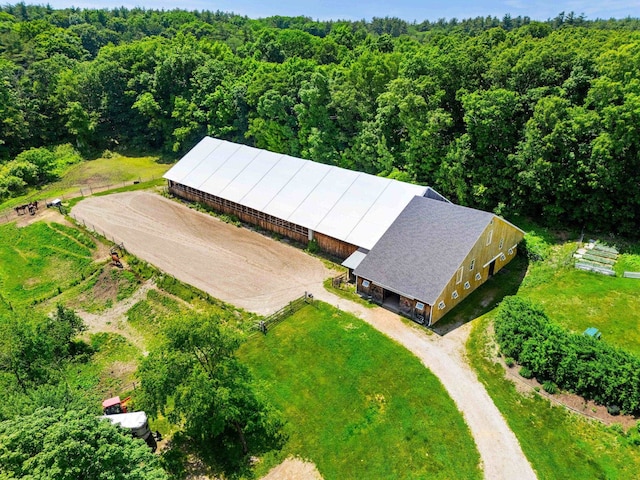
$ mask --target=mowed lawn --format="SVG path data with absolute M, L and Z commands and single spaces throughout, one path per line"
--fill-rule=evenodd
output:
M 462 478 L 466 479 L 481 478 L 478 453 L 461 415 L 438 380 L 410 353 L 360 320 L 323 303 L 318 302 L 303 309 L 264 335 L 254 337 L 241 348 L 240 355 L 258 379 L 265 383 L 271 402 L 284 413 L 289 440 L 278 458 L 265 458 L 264 469 L 288 456 L 297 456 L 315 463 L 325 480 L 337 479 L 430 478 L 441 479 Z
M 589 327 L 596 327 L 602 332 L 604 340 L 640 356 L 640 280 L 617 277 L 609 277 L 594 273 L 574 269 L 572 261 L 565 258 L 574 251 L 570 247 L 555 250 L 556 262 L 552 259 L 542 264 L 532 264 L 518 294 L 542 305 L 551 319 L 571 330 L 580 333 Z M 548 263 L 556 263 L 552 268 Z
M 90 238 L 78 230 L 58 224 L 48 224 L 41 221 L 23 228 L 17 228 L 15 223 L 0 225 L 0 307 L 0 311 L 10 308 L 27 308 L 32 304 L 52 297 L 80 281 L 84 272 L 90 268 L 92 263 L 92 253 L 95 245 Z

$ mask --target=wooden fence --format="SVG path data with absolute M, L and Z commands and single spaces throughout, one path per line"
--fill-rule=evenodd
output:
M 36 200 L 44 208 L 48 201 L 58 198 L 64 202 L 73 198 L 90 196 L 95 193 L 107 191 L 156 180 L 157 177 L 153 176 L 150 178 L 117 182 L 96 184 L 89 183 L 72 185 L 66 193 L 61 195 L 47 197 L 41 198 L 39 193 L 29 197 L 29 201 L 25 201 L 26 204 Z M 0 211 L 0 224 L 7 223 L 14 220 L 18 217 L 15 207 L 10 207 Z
M 332 286 L 335 288 L 340 288 L 341 285 L 348 282 L 348 273 L 346 272 L 332 278 Z
M 290 302 L 285 306 L 276 312 L 255 324 L 252 328 L 251 336 L 261 332 L 264 334 L 273 327 L 305 306 L 309 304 L 313 304 L 314 299 L 312 294 L 306 291 L 304 295 Z

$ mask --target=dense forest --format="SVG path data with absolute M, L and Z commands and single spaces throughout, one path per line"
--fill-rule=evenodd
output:
M 339 166 L 431 185 L 457 202 L 507 215 L 519 213 L 545 222 L 635 235 L 640 211 L 640 23 L 635 19 L 593 21 L 569 13 L 544 22 L 512 17 L 408 23 L 396 18 L 375 18 L 369 22 L 320 22 L 304 17 L 274 17 L 258 20 L 225 13 L 129 9 L 98 10 L 64 9 L 19 4 L 0 8 L 0 162 L 0 200 L 46 178 L 46 168 L 28 161 L 43 154 L 23 154 L 27 149 L 71 143 L 87 157 L 105 149 L 159 151 L 180 155 L 205 134 Z

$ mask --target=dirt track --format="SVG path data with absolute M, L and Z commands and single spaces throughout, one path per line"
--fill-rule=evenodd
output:
M 272 313 L 306 291 L 316 291 L 331 273 L 320 261 L 295 248 L 248 230 L 230 225 L 155 194 L 144 192 L 131 192 L 98 197 L 90 197 L 77 204 L 72 211 L 73 216 L 119 242 L 123 242 L 127 250 L 179 279 L 232 304 L 260 314 Z

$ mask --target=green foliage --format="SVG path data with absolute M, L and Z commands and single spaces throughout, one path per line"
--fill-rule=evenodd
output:
M 123 479 L 163 480 L 168 477 L 161 467 L 158 457 L 154 456 L 145 443 L 138 439 L 134 439 L 126 432 L 88 411 L 68 411 L 45 408 L 26 416 L 21 416 L 0 423 L 0 471 L 9 478 L 36 478 L 46 480 L 68 480 L 82 478 L 104 480 L 116 478 Z
M 621 440 L 619 435 L 610 431 L 609 427 L 576 414 L 563 407 L 554 405 L 540 395 L 523 395 L 512 382 L 505 380 L 504 369 L 500 364 L 495 362 L 490 353 L 492 341 L 489 332 L 492 317 L 488 315 L 475 321 L 467 346 L 469 359 L 492 399 L 507 421 L 539 478 L 543 479 L 567 478 L 633 478 L 640 467 L 640 453 L 632 438 L 627 442 Z
M 284 429 L 289 438 L 282 451 L 268 453 L 255 475 L 260 476 L 289 455 L 304 458 L 315 463 L 325 479 L 355 478 L 480 478 L 482 474 L 478 467 L 479 457 L 464 420 L 436 377 L 406 350 L 357 318 L 319 301 L 296 313 L 263 336 L 255 336 L 241 347 L 240 356 L 259 380 L 263 382 L 270 400 L 282 411 L 287 422 Z M 424 401 L 424 393 L 429 391 L 429 401 Z
M 306 249 L 309 253 L 313 254 L 318 253 L 320 249 L 317 240 L 314 238 L 307 243 L 307 245 Z
M 513 367 L 515 364 L 515 360 L 511 357 L 506 357 L 505 360 L 504 360 L 507 367 Z
M 500 346 L 501 351 L 517 360 L 526 371 L 545 383 L 551 381 L 560 387 L 603 405 L 619 405 L 623 412 L 634 413 L 640 412 L 640 359 L 622 350 L 611 346 L 604 342 L 579 334 L 570 333 L 550 321 L 542 309 L 534 305 L 530 301 L 517 297 L 507 297 L 502 303 L 495 322 L 496 338 Z
M 520 368 L 519 373 L 521 377 L 529 379 L 533 378 L 533 372 L 527 367 L 524 366 Z
M 530 261 L 542 261 L 548 258 L 550 251 L 550 246 L 544 238 L 534 232 L 527 232 L 524 237 L 524 240 L 521 247 Z
M 201 446 L 224 445 L 228 438 L 237 438 L 244 455 L 249 451 L 247 435 L 277 439 L 280 426 L 278 417 L 260 396 L 247 368 L 236 360 L 235 353 L 241 342 L 240 334 L 214 316 L 202 317 L 190 315 L 175 319 L 169 323 L 164 331 L 164 342 L 142 360 L 139 370 L 141 381 L 141 402 L 147 412 L 165 414 L 174 424 L 183 426 L 185 433 Z M 253 451 L 258 446 L 252 444 Z
M 640 137 L 637 132 L 639 61 L 637 19 L 594 21 L 568 14 L 543 22 L 531 22 L 528 18 L 490 17 L 410 24 L 394 17 L 353 22 L 314 21 L 304 17 L 277 17 L 256 20 L 225 13 L 140 10 L 54 10 L 43 7 L 6 5 L 0 9 L 10 20 L 0 21 L 0 162 L 13 158 L 23 150 L 70 142 L 88 155 L 130 147 L 148 151 L 159 149 L 173 156 L 181 155 L 205 134 L 339 166 L 429 184 L 460 204 L 535 217 L 550 225 L 569 225 L 635 235 L 640 202 L 637 192 Z M 20 161 L 10 167 L 0 167 L 0 199 L 24 194 L 30 186 L 46 181 L 32 163 Z
M 549 381 L 545 381 L 543 384 L 543 388 L 547 393 L 552 394 L 553 394 L 557 393 L 557 387 L 554 383 Z

